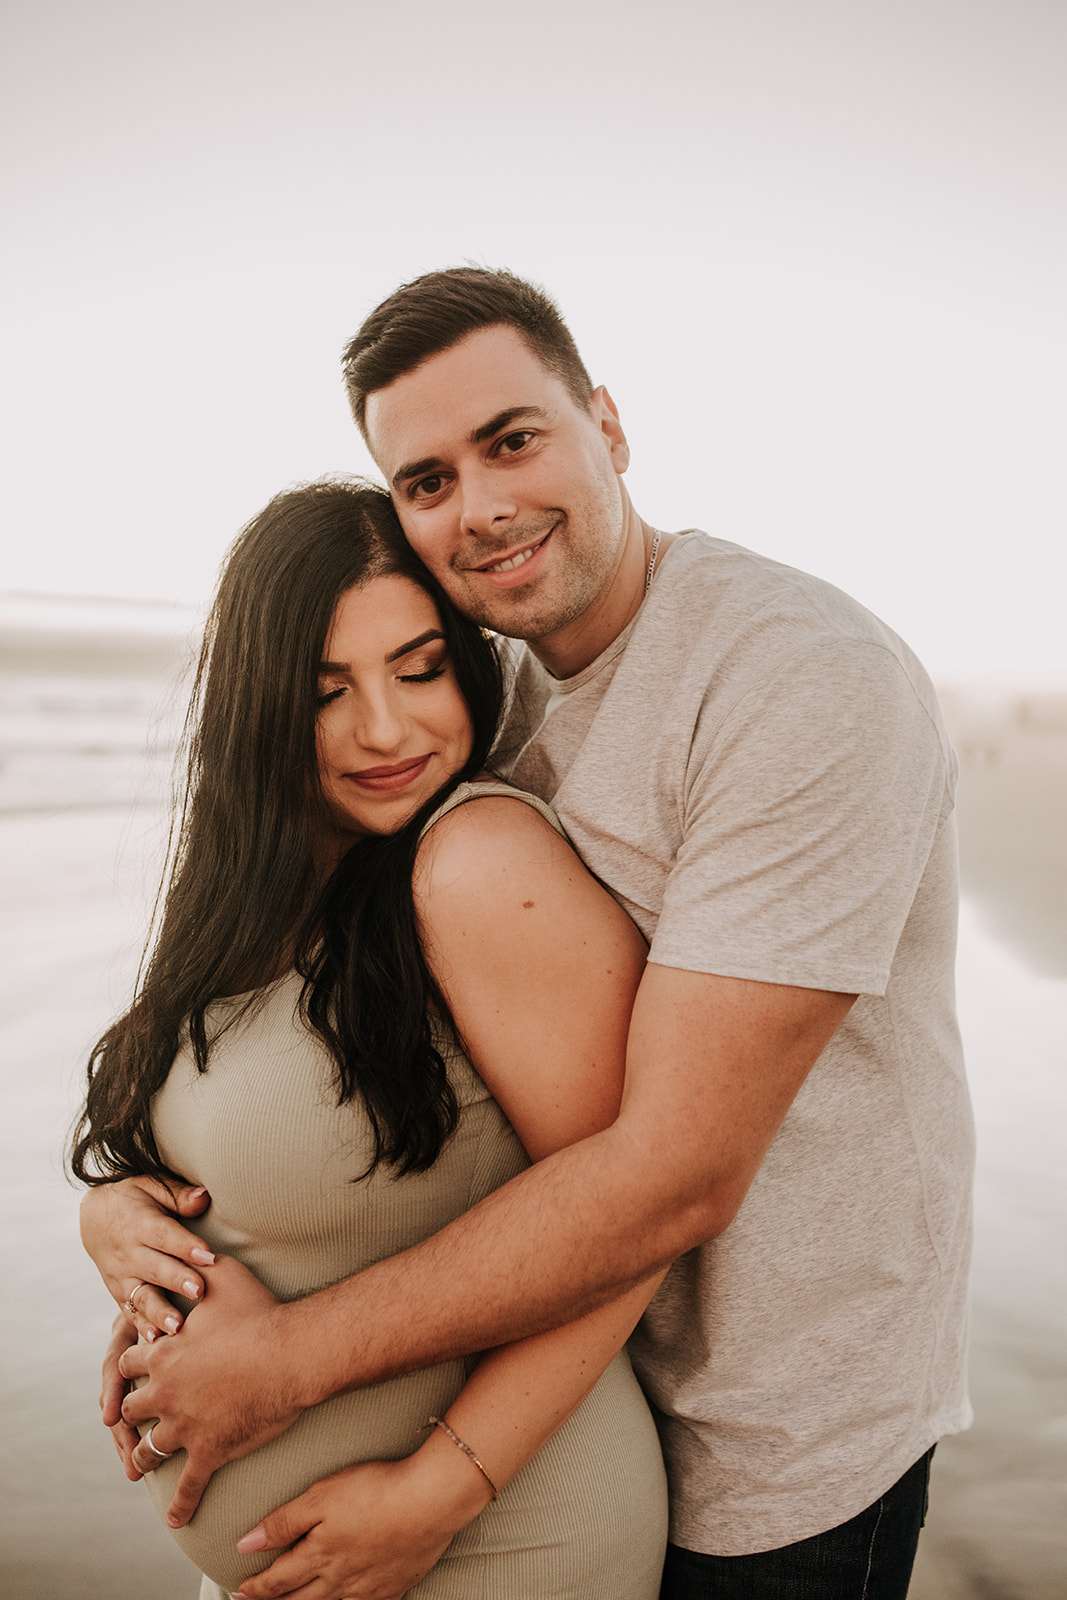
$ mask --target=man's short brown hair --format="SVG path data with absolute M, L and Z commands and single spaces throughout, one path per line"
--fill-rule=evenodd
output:
M 350 403 L 357 424 L 366 438 L 365 414 L 367 397 L 474 332 L 495 325 L 511 326 L 521 335 L 540 362 L 563 382 L 577 405 L 587 409 L 593 394 L 592 382 L 558 308 L 544 290 L 504 270 L 464 267 L 431 272 L 399 288 L 370 314 L 344 352 L 343 367 Z

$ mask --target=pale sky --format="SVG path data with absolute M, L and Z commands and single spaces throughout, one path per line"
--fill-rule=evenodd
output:
M 1056 0 L 548 0 L 520 8 L 456 0 L 190 0 L 7 0 L 0 99 L 6 137 L 3 404 L 7 533 L 0 589 L 205 601 L 231 536 L 281 486 L 332 470 L 372 470 L 345 406 L 337 356 L 368 310 L 401 280 L 463 260 L 510 267 L 544 284 L 560 302 L 593 374 L 614 393 L 634 449 L 629 488 L 640 513 L 663 528 L 698 525 L 840 583 L 906 636 L 940 681 L 1067 687 L 1064 440 L 1067 436 L 1067 6 Z

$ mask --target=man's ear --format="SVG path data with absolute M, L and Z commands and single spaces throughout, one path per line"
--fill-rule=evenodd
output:
M 610 456 L 616 473 L 622 475 L 627 470 L 630 463 L 630 453 L 628 443 L 619 418 L 618 410 L 606 386 L 600 386 L 594 391 L 591 401 L 591 409 L 594 420 L 600 428 L 608 443 Z

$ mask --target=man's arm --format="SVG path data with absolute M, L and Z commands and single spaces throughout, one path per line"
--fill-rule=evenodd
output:
M 303 1407 L 329 1395 L 543 1330 L 592 1309 L 728 1227 L 800 1085 L 853 1003 L 852 996 L 694 973 L 650 964 L 639 990 L 631 1028 L 626 1087 L 620 1116 L 611 1128 L 540 1162 L 418 1247 L 290 1308 L 279 1318 L 283 1372 Z
M 791 1101 L 852 1003 L 851 996 L 689 972 L 650 963 L 641 982 L 630 1030 L 625 1094 L 619 1117 L 610 1128 L 541 1160 L 428 1241 L 310 1298 L 239 1318 L 191 1318 L 179 1337 L 125 1353 L 121 1367 L 127 1378 L 151 1373 L 151 1381 L 123 1402 L 128 1422 L 164 1417 L 167 1446 L 190 1442 L 191 1481 L 285 1430 L 299 1411 L 339 1392 L 514 1340 L 575 1319 L 729 1226 Z

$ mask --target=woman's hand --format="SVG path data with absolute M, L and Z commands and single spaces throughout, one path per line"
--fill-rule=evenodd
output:
M 199 1216 L 211 1201 L 205 1189 L 176 1182 L 169 1186 L 145 1176 L 90 1188 L 82 1199 L 80 1214 L 82 1242 L 98 1269 L 108 1290 L 141 1335 L 151 1342 L 161 1333 L 175 1333 L 183 1318 L 165 1294 L 174 1293 L 199 1301 L 206 1285 L 198 1269 L 210 1266 L 215 1258 L 196 1235 L 183 1228 L 175 1216 Z
M 321 1481 L 299 1498 L 279 1508 L 239 1542 L 241 1552 L 287 1548 L 266 1571 L 241 1584 L 241 1600 L 272 1600 L 298 1592 L 301 1600 L 397 1600 L 422 1579 L 447 1548 L 456 1532 L 474 1518 L 489 1500 L 488 1488 L 479 1473 L 450 1442 L 438 1435 L 412 1457 L 396 1462 L 375 1461 L 352 1466 Z
M 104 1425 L 111 1431 L 114 1443 L 127 1476 L 131 1481 L 139 1481 L 143 1475 L 133 1462 L 133 1453 L 140 1441 L 138 1433 L 125 1422 L 120 1409 L 128 1386 L 119 1370 L 118 1363 L 124 1351 L 137 1341 L 137 1335 L 124 1311 L 115 1318 L 104 1358 L 100 1404 Z

